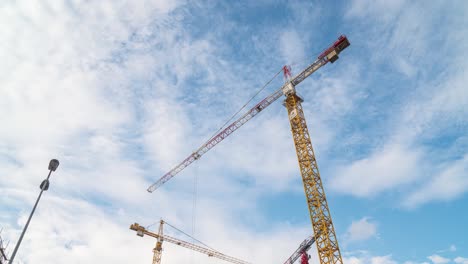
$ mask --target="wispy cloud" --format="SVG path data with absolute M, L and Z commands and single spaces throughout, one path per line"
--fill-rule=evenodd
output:
M 358 252 L 348 252 L 344 254 L 343 259 L 344 262 L 354 264 L 362 264 L 366 263 L 375 264 L 398 264 L 391 255 L 375 256 L 373 256 L 366 251 L 362 251 Z
M 347 243 L 362 241 L 364 241 L 373 237 L 377 236 L 377 224 L 373 221 L 366 217 L 363 218 L 357 221 L 353 221 L 349 227 L 346 233 L 346 239 Z
M 393 114 L 383 115 L 383 125 L 370 125 L 370 131 L 361 133 L 378 139 L 369 139 L 369 150 L 365 149 L 346 164 L 336 169 L 335 177 L 330 181 L 331 187 L 338 191 L 361 197 L 367 197 L 386 192 L 391 192 L 412 185 L 415 190 L 407 197 L 402 197 L 403 204 L 414 206 L 437 200 L 450 200 L 466 192 L 467 188 L 461 179 L 465 173 L 463 167 L 465 151 L 455 147 L 463 137 L 462 131 L 466 125 L 467 95 L 463 88 L 466 77 L 467 64 L 458 59 L 467 55 L 453 57 L 452 64 L 441 53 L 451 54 L 450 47 L 459 45 L 451 40 L 450 36 L 457 35 L 459 30 L 466 31 L 460 27 L 468 22 L 458 14 L 446 20 L 440 18 L 442 22 L 437 33 L 433 33 L 434 22 L 424 15 L 433 11 L 437 3 L 429 8 L 422 8 L 416 3 L 406 3 L 402 1 L 395 1 L 391 3 L 380 1 L 371 4 L 366 1 L 353 1 L 346 17 L 353 22 L 365 18 L 375 21 L 375 26 L 365 32 L 377 34 L 379 38 L 362 42 L 369 50 L 380 50 L 386 52 L 372 52 L 369 62 L 374 67 L 390 67 L 389 74 L 395 78 L 402 73 L 406 81 L 388 85 L 377 79 L 373 80 L 377 89 L 384 87 L 397 102 L 386 101 L 382 107 L 388 107 Z M 456 183 L 458 189 L 442 188 L 437 192 L 429 191 L 431 184 L 441 178 L 446 178 L 449 173 Z M 438 142 L 442 141 L 447 129 L 453 132 L 454 141 L 449 149 L 439 149 Z M 430 46 L 439 45 L 443 51 L 431 56 L 426 55 Z M 361 31 L 355 36 L 365 39 Z M 444 8 L 452 10 L 456 6 L 444 6 Z M 440 152 L 438 160 L 432 155 Z M 442 67 L 430 68 L 437 63 Z M 366 97 L 371 101 L 376 100 L 371 97 Z M 411 80 L 417 76 L 417 81 Z M 375 120 L 373 115 L 369 120 Z
M 400 145 L 389 145 L 373 153 L 371 156 L 355 162 L 351 165 L 341 169 L 337 172 L 337 176 L 331 180 L 330 185 L 332 188 L 338 191 L 351 194 L 362 197 L 367 197 L 375 195 L 384 191 L 392 190 L 396 187 L 413 182 L 422 175 L 418 175 L 418 163 L 420 160 L 421 153 L 407 148 Z
M 429 258 L 432 262 L 432 263 L 436 264 L 440 264 L 449 263 L 450 261 L 450 259 L 442 257 L 443 256 L 435 255 L 430 255 L 432 256 L 428 256 L 428 260 Z
M 450 163 L 437 175 L 419 189 L 409 195 L 409 196 L 405 201 L 405 206 L 412 207 L 432 201 L 437 201 L 439 200 L 444 201 L 451 200 L 459 196 L 468 190 L 468 180 L 466 176 L 468 172 L 468 158 L 464 157 L 463 159 Z
M 458 257 L 454 259 L 454 261 L 455 263 L 466 264 L 468 263 L 468 258 Z

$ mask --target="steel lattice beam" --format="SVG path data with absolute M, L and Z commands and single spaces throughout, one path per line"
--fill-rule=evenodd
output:
M 305 193 L 313 229 L 315 234 L 321 234 L 316 237 L 316 242 L 319 258 L 322 264 L 341 264 L 343 263 L 336 236 L 330 214 L 315 156 L 304 115 L 301 103 L 302 99 L 295 94 L 294 89 L 292 89 L 293 92 L 288 95 L 285 101 L 285 105 L 288 111 L 289 118 L 301 174 L 303 181 Z

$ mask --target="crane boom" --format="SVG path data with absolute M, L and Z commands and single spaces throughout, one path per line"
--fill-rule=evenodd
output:
M 300 257 L 302 253 L 308 251 L 312 245 L 315 241 L 315 237 L 314 236 L 310 236 L 310 237 L 306 239 L 302 242 L 298 248 L 284 263 L 285 264 L 292 264 Z
M 165 235 L 160 235 L 147 230 L 146 228 L 142 226 L 137 223 L 135 223 L 130 226 L 130 229 L 136 231 L 139 236 L 147 235 L 155 238 L 159 241 L 165 241 L 199 252 L 207 255 L 210 257 L 215 257 L 226 261 L 231 263 L 240 264 L 250 264 L 244 261 L 224 254 L 212 249 L 207 248 L 197 245 L 175 238 Z
M 146 190 L 151 193 L 169 180 L 192 163 L 197 160 L 203 155 L 231 134 L 254 117 L 271 104 L 285 94 L 284 90 L 287 89 L 288 84 L 286 84 L 258 103 L 247 112 L 228 126 L 223 130 L 211 138 L 204 144 L 154 183 Z M 338 53 L 343 49 L 340 45 L 345 39 L 347 43 L 347 40 L 345 36 L 341 36 L 338 40 L 321 54 L 316 60 L 305 69 L 290 80 L 290 82 L 293 86 L 297 85 L 317 70 L 329 62 L 329 61 L 333 63 L 338 57 Z

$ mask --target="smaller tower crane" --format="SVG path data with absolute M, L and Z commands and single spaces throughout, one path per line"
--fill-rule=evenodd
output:
M 314 236 L 310 236 L 302 242 L 298 248 L 284 263 L 285 264 L 292 264 L 296 262 L 300 257 L 301 259 L 301 264 L 308 264 L 308 258 L 307 252 L 311 247 L 315 241 L 315 237 Z M 307 262 L 303 262 L 306 260 Z
M 163 227 L 164 221 L 161 219 L 158 234 L 149 231 L 144 227 L 136 223 L 132 224 L 129 229 L 136 231 L 138 236 L 142 236 L 147 235 L 156 238 L 157 240 L 155 248 L 153 250 L 153 264 L 161 264 L 162 249 L 162 245 L 163 241 L 165 241 L 199 252 L 207 255 L 210 257 L 214 257 L 231 263 L 240 264 L 251 264 L 247 262 L 224 254 L 212 249 L 204 247 L 194 244 L 175 238 L 163 234 Z

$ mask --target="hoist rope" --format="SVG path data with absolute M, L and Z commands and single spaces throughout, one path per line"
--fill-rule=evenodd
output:
M 156 221 L 158 222 L 155 222 L 145 227 L 146 230 L 147 228 L 147 230 L 151 227 L 158 223 L 160 223 L 160 221 Z
M 244 109 L 245 109 L 250 102 L 261 92 L 283 71 L 283 69 L 282 67 L 274 76 L 257 91 L 241 108 L 235 113 L 218 129 L 206 142 L 207 142 L 213 138 L 215 136 L 230 122 Z
M 216 251 L 218 251 L 214 249 L 206 244 L 190 235 L 178 228 L 165 221 L 164 220 L 164 224 L 165 224 L 171 227 L 177 231 L 181 233 L 195 241 L 212 250 Z M 155 225 L 156 224 L 161 222 L 159 221 L 157 221 L 147 226 L 145 229 L 149 229 L 150 227 Z
M 227 120 L 217 131 L 213 133 L 213 134 L 206 142 L 210 141 L 214 136 L 215 136 L 230 122 L 244 109 L 245 109 L 250 102 L 261 92 L 283 71 L 283 67 L 277 73 L 260 88 L 244 105 Z M 300 61 L 297 61 L 290 64 L 291 66 L 295 66 L 304 63 L 309 60 L 308 58 Z M 317 53 L 317 57 L 318 55 L 320 53 Z
M 198 169 L 196 166 L 194 175 L 193 194 L 192 215 L 192 236 L 195 236 L 196 219 L 196 215 L 198 192 Z
M 187 236 L 197 242 L 203 245 L 208 248 L 216 251 L 216 250 L 209 246 L 199 240 L 198 240 L 192 236 L 179 229 L 167 222 L 164 222 L 164 223 L 181 233 Z

